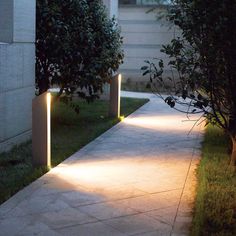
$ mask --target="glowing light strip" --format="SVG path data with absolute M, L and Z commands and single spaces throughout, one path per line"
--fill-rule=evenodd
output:
M 118 119 L 120 116 L 120 96 L 121 84 L 122 76 L 120 73 L 118 76 Z
M 50 167 L 51 167 L 51 94 L 49 93 L 47 93 L 47 166 Z

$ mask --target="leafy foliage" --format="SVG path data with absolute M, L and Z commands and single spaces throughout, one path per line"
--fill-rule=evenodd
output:
M 169 79 L 172 84 L 172 94 L 167 98 L 162 98 L 173 108 L 188 113 L 201 113 L 211 123 L 218 126 L 226 131 L 231 136 L 234 146 L 236 144 L 236 60 L 236 30 L 235 26 L 236 22 L 236 1 L 232 0 L 221 1 L 219 0 L 212 1 L 194 0 L 190 1 L 186 0 L 174 0 L 167 8 L 167 20 L 171 22 L 180 29 L 182 33 L 182 37 L 175 38 L 168 44 L 163 46 L 161 51 L 165 53 L 169 58 L 168 67 L 172 70 L 173 76 Z M 146 61 L 148 66 L 143 68 L 143 74 L 150 74 L 150 82 L 156 81 L 160 84 L 155 88 L 157 93 L 161 95 L 159 91 L 160 85 L 165 86 L 166 80 L 163 76 L 164 66 L 163 61 L 159 61 L 158 65 L 152 62 Z M 236 145 L 234 149 L 234 162 L 236 162 Z M 185 106 L 179 109 L 177 105 Z
M 113 72 L 117 71 L 118 68 L 123 59 L 123 53 L 121 49 L 122 40 L 118 26 L 115 19 L 109 19 L 105 8 L 100 0 L 88 1 L 90 0 L 58 0 L 54 1 L 44 0 L 37 0 L 37 29 L 36 52 L 36 83 L 39 89 L 39 93 L 43 93 L 52 85 L 57 84 L 61 88 L 60 93 L 65 92 L 68 96 L 77 91 L 79 96 L 89 101 L 93 100 L 98 97 L 102 90 L 104 83 L 109 82 Z

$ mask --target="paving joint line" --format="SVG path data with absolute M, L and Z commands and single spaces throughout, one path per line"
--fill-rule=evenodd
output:
M 171 236 L 173 234 L 174 228 L 179 211 L 180 207 L 180 206 L 182 199 L 183 195 L 186 185 L 187 180 L 189 176 L 190 170 L 193 163 L 194 156 L 196 151 L 196 149 L 197 148 L 193 147 L 192 154 L 191 153 L 191 158 L 188 169 L 186 177 L 184 183 L 180 198 L 178 206 L 174 220 L 172 228 L 170 235 Z M 195 143 L 197 143 L 198 138 L 199 140 L 200 135 L 200 131 L 199 131 L 201 127 L 200 125 L 200 127 L 197 134 L 195 138 Z

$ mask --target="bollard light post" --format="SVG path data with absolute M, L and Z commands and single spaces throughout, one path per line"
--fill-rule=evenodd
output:
M 109 110 L 109 114 L 110 116 L 119 118 L 120 116 L 120 96 L 121 84 L 122 76 L 121 74 L 117 74 L 112 78 L 110 88 L 110 99 Z
M 32 106 L 32 148 L 33 164 L 36 166 L 46 166 L 50 168 L 51 166 L 51 94 L 47 92 L 37 96 L 37 97 L 33 99 Z

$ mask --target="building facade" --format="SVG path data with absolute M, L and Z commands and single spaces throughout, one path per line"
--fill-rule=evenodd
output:
M 35 79 L 35 0 L 1 0 L 0 3 L 0 152 L 8 150 L 14 145 L 29 139 L 31 135 L 31 122 L 32 98 L 34 97 Z
M 14 145 L 22 142 L 30 138 L 31 134 L 32 101 L 35 91 L 35 18 L 36 14 L 35 0 L 1 0 L 0 3 L 0 152 L 10 149 Z M 156 13 L 146 13 L 150 9 L 150 5 L 154 4 L 155 0 L 102 0 L 107 7 L 109 16 L 115 16 L 119 22 L 124 40 L 124 51 L 125 55 L 124 64 L 120 67 L 120 71 L 123 75 L 124 79 L 131 79 L 134 81 L 139 81 L 148 79 L 143 77 L 140 68 L 145 64 L 144 60 L 151 60 L 154 58 L 161 58 L 165 60 L 165 56 L 160 53 L 161 45 L 171 40 L 176 33 L 174 29 L 170 29 L 166 25 L 156 21 Z
M 118 18 L 124 43 L 123 45 L 124 53 L 124 64 L 120 68 L 120 72 L 122 73 L 125 80 L 129 79 L 133 82 L 148 81 L 148 75 L 142 77 L 142 72 L 140 68 L 145 65 L 145 60 L 154 61 L 157 59 L 161 59 L 165 62 L 167 62 L 167 58 L 165 54 L 161 53 L 160 50 L 163 44 L 167 44 L 169 42 L 175 37 L 181 36 L 174 26 L 170 27 L 168 23 L 163 20 L 157 20 L 157 14 L 163 9 L 160 5 L 158 6 L 155 0 L 120 0 L 119 3 Z M 171 72 L 169 68 L 166 68 L 164 72 L 164 76 L 167 77 L 171 75 Z M 155 6 L 157 10 L 147 13 L 151 8 L 150 5 Z

